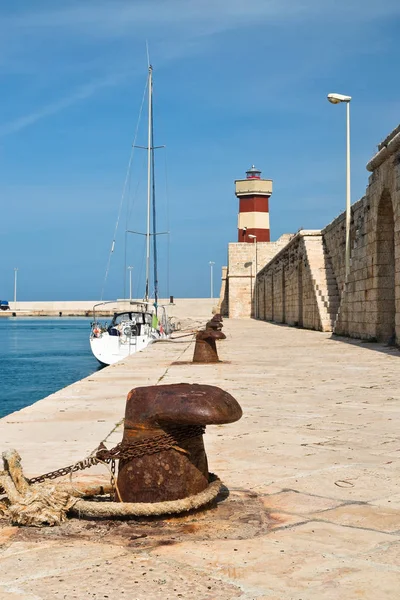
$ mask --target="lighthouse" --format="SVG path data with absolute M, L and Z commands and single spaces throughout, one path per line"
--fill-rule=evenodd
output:
M 270 242 L 269 203 L 269 199 L 272 194 L 272 180 L 262 179 L 261 172 L 253 166 L 246 173 L 246 179 L 235 180 L 235 193 L 239 200 L 238 229 L 238 242 L 254 243 L 255 241 L 260 242 Z

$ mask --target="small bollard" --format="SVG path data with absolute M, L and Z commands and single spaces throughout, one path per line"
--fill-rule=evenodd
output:
M 182 383 L 176 384 L 135 388 L 128 394 L 122 447 L 146 440 L 147 453 L 120 461 L 117 484 L 122 502 L 160 502 L 181 499 L 201 492 L 208 487 L 209 480 L 208 465 L 203 443 L 204 427 L 209 424 L 231 423 L 240 419 L 242 415 L 241 407 L 231 395 L 216 386 Z
M 223 322 L 223 318 L 221 314 L 219 313 L 215 313 L 217 314 L 214 314 L 211 320 L 213 321 L 217 321 L 222 323 Z
M 209 329 L 219 331 L 221 330 L 223 326 L 222 322 L 212 319 L 206 324 L 206 330 Z
M 208 329 L 221 330 L 223 326 L 223 320 L 222 316 L 218 313 L 216 313 L 206 325 L 206 329 Z
M 193 359 L 193 363 L 214 363 L 219 362 L 219 359 L 216 346 L 216 340 L 226 339 L 225 333 L 212 329 L 207 329 L 203 331 L 199 331 L 196 335 L 196 341 Z

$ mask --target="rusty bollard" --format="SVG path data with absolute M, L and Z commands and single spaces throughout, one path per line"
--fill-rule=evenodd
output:
M 218 313 L 216 313 L 206 325 L 206 329 L 208 329 L 221 330 L 223 326 L 223 320 L 222 316 Z
M 221 327 L 222 327 L 223 319 L 222 315 L 219 313 L 215 313 L 217 314 L 214 314 L 211 320 L 213 321 L 217 321 L 217 322 L 221 323 Z
M 133 389 L 128 395 L 126 407 L 124 432 L 122 444 L 129 445 L 145 440 L 149 442 L 149 453 L 139 457 L 120 461 L 117 485 L 123 502 L 158 502 L 181 499 L 199 493 L 208 487 L 209 480 L 208 465 L 203 442 L 204 427 L 209 424 L 231 423 L 240 419 L 242 415 L 241 407 L 230 394 L 215 386 L 181 383 L 177 384 L 143 387 Z M 167 436 L 172 437 L 168 447 L 163 448 Z M 153 448 L 159 444 L 158 452 Z
M 218 331 L 220 331 L 221 330 L 223 326 L 222 319 L 220 320 L 214 318 L 214 316 L 211 320 L 206 323 L 206 329 L 212 329 Z
M 196 340 L 193 358 L 193 363 L 215 363 L 219 361 L 216 345 L 216 340 L 226 339 L 225 334 L 220 331 L 213 329 L 207 329 L 203 331 L 199 331 L 196 335 Z

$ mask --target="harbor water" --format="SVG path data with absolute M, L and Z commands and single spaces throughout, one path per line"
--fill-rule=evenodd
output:
M 0 318 L 0 418 L 15 411 L 30 405 L 64 387 L 87 376 L 101 368 L 91 352 L 89 343 L 90 325 L 91 319 L 83 318 L 31 318 Z

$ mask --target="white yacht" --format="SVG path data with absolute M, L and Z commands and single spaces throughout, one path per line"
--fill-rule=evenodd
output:
M 157 340 L 168 337 L 172 331 L 172 327 L 166 313 L 165 306 L 158 305 L 158 288 L 156 237 L 160 234 L 155 231 L 154 178 L 154 146 L 153 141 L 152 68 L 149 64 L 147 85 L 148 97 L 148 143 L 146 148 L 147 152 L 147 224 L 146 233 L 140 234 L 146 236 L 146 274 L 145 289 L 143 301 L 122 300 L 97 303 L 93 308 L 94 316 L 91 328 L 90 341 L 92 352 L 99 362 L 105 365 L 111 365 L 135 353 L 143 350 L 150 344 Z M 149 296 L 150 266 L 150 240 L 153 236 L 154 290 L 154 300 L 150 301 Z M 107 308 L 107 304 L 117 305 L 112 320 L 110 324 L 99 322 L 98 313 Z M 153 232 L 150 232 L 151 218 L 150 220 L 151 206 L 153 210 Z M 115 239 L 112 244 L 110 257 L 114 250 Z M 106 277 L 108 272 L 107 266 Z
M 156 313 L 155 308 L 151 303 L 135 301 L 129 302 L 121 301 L 121 312 L 115 312 L 110 324 L 101 324 L 96 315 L 96 309 L 105 308 L 108 302 L 100 303 L 94 306 L 94 318 L 90 338 L 90 343 L 93 354 L 99 362 L 105 365 L 110 365 L 146 348 L 150 344 L 157 340 L 168 337 L 172 331 L 164 306 L 158 307 L 157 314 L 161 313 L 161 319 Z

